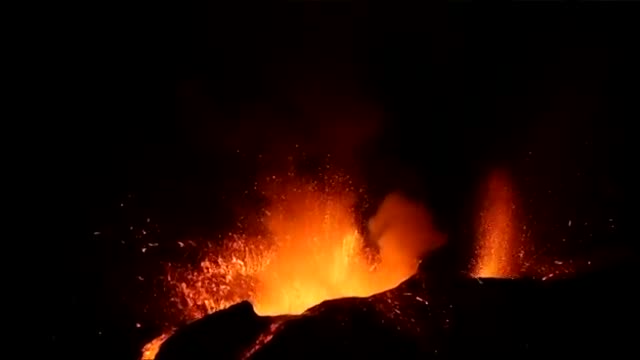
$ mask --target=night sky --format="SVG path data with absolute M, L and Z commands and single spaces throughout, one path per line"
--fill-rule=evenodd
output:
M 547 6 L 527 4 L 492 11 L 461 4 L 431 5 L 409 9 L 370 6 L 357 2 L 321 7 L 316 2 L 301 1 L 282 6 L 219 8 L 215 6 L 141 7 L 96 10 L 90 33 L 82 42 L 84 65 L 81 72 L 86 84 L 78 98 L 82 122 L 76 168 L 83 176 L 73 182 L 82 193 L 82 214 L 72 231 L 47 245 L 56 281 L 49 326 L 43 329 L 47 348 L 72 357 L 91 347 L 103 350 L 91 358 L 134 359 L 142 345 L 159 333 L 162 323 L 153 296 L 158 287 L 150 280 L 162 273 L 162 261 L 190 262 L 198 256 L 175 246 L 176 241 L 213 239 L 233 226 L 239 214 L 258 205 L 243 195 L 257 177 L 282 171 L 289 156 L 304 151 L 313 162 L 330 153 L 336 167 L 343 168 L 367 188 L 373 205 L 390 191 L 400 189 L 428 205 L 440 227 L 466 252 L 477 209 L 478 190 L 492 170 L 500 168 L 511 172 L 520 203 L 537 241 L 553 244 L 565 239 L 552 256 L 586 257 L 611 248 L 631 250 L 628 207 L 630 174 L 636 162 L 630 150 L 631 126 L 639 117 L 637 98 L 639 60 L 633 49 L 638 36 L 635 13 L 604 4 Z M 143 239 L 131 234 L 130 227 L 146 230 Z M 150 242 L 160 244 L 143 254 L 139 248 Z

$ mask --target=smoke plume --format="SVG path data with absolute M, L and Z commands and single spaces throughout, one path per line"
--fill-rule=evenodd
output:
M 380 250 L 381 266 L 387 268 L 401 268 L 410 273 L 415 272 L 420 258 L 443 245 L 446 239 L 434 226 L 431 215 L 423 205 L 406 197 L 399 192 L 388 194 L 379 207 L 376 214 L 369 220 L 369 234 L 372 240 L 376 242 Z

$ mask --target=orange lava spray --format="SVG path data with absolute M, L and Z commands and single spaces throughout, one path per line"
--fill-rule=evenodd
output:
M 485 200 L 479 217 L 476 260 L 473 268 L 472 275 L 478 277 L 510 277 L 517 276 L 517 252 L 518 246 L 517 241 L 516 206 L 514 200 L 514 191 L 508 175 L 501 171 L 495 171 L 489 178 Z

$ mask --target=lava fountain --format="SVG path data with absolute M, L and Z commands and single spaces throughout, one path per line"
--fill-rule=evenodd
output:
M 476 277 L 510 277 L 517 276 L 517 267 L 516 250 L 518 249 L 516 227 L 514 195 L 510 179 L 506 173 L 497 170 L 488 178 L 486 195 L 482 210 L 480 214 L 477 232 L 477 255 L 472 274 Z
M 269 201 L 263 212 L 261 222 L 265 230 L 261 236 L 231 235 L 220 245 L 211 249 L 198 268 L 169 268 L 170 285 L 175 291 L 175 303 L 189 320 L 194 320 L 243 300 L 249 300 L 259 315 L 299 314 L 325 300 L 346 297 L 364 297 L 393 288 L 416 272 L 420 255 L 442 244 L 443 237 L 436 232 L 426 209 L 398 194 L 389 195 L 369 223 L 370 242 L 366 239 L 356 219 L 354 208 L 357 192 L 348 177 L 336 175 L 326 176 L 320 181 L 302 179 L 290 173 L 284 177 L 270 177 L 257 187 L 264 189 L 262 193 Z M 148 345 L 143 360 L 152 359 L 165 336 Z

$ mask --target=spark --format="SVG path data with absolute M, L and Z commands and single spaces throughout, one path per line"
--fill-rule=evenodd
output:
M 421 302 L 427 305 L 429 304 L 428 301 L 425 300 L 420 297 L 416 296 L 416 299 Z

